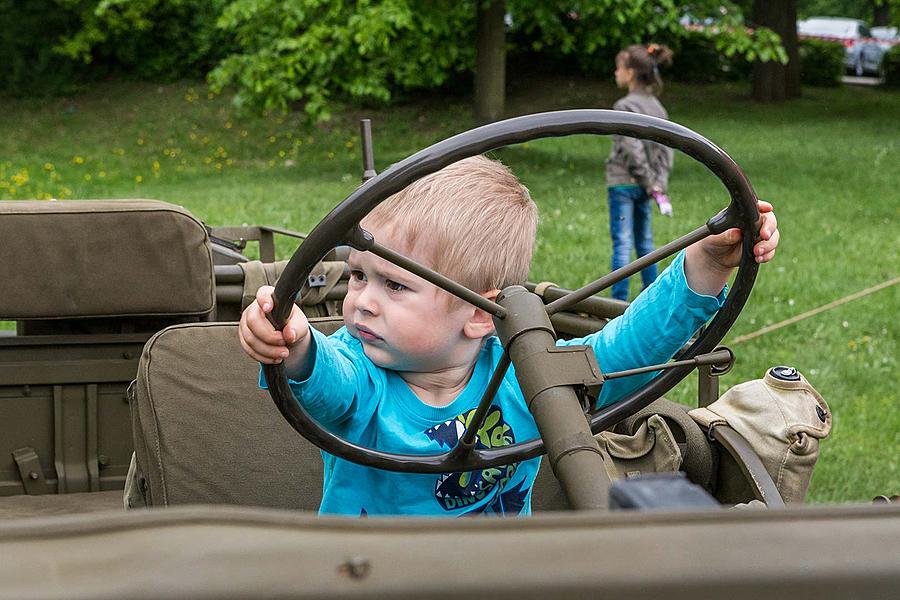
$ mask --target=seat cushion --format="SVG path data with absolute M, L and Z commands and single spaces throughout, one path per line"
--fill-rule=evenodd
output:
M 7 282 L 0 300 L 0 317 L 11 319 L 56 319 L 110 317 L 207 315 L 215 306 L 212 256 L 206 227 L 185 209 L 164 202 L 148 200 L 105 200 L 101 201 L 0 201 L 0 239 L 4 240 L 4 259 L 0 263 L 0 281 Z
M 317 510 L 321 496 L 323 468 L 319 450 L 293 430 L 284 420 L 266 392 L 258 387 L 259 365 L 245 354 L 238 343 L 238 323 L 199 323 L 172 326 L 156 334 L 145 346 L 131 396 L 135 454 L 145 501 L 151 506 L 199 503 L 230 504 L 297 509 Z

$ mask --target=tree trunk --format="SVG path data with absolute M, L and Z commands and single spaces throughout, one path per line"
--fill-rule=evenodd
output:
M 506 59 L 505 32 L 505 0 L 494 0 L 486 7 L 479 1 L 477 20 L 477 51 L 475 81 L 475 118 L 478 123 L 483 124 L 497 120 L 502 116 L 505 106 L 505 81 Z
M 788 58 L 788 65 L 783 65 L 774 61 L 762 62 L 757 60 L 753 66 L 753 98 L 761 102 L 780 102 L 800 95 L 800 66 L 796 26 L 797 16 L 796 0 L 754 0 L 753 9 L 753 20 L 756 26 L 768 27 L 780 36 Z
M 882 0 L 879 2 L 876 0 L 872 0 L 873 8 L 873 27 L 886 26 L 890 26 L 890 4 L 888 0 Z

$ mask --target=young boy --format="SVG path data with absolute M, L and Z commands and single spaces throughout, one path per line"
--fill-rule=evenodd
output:
M 282 332 L 276 331 L 264 315 L 272 310 L 272 287 L 263 287 L 241 317 L 240 342 L 248 354 L 263 363 L 284 363 L 294 393 L 306 410 L 326 427 L 350 441 L 389 452 L 433 455 L 453 447 L 472 415 L 502 352 L 490 315 L 371 253 L 354 251 L 349 256 L 351 277 L 343 307 L 345 327 L 328 338 L 311 328 L 302 312 L 295 305 Z M 460 161 L 416 182 L 379 205 L 361 223 L 376 240 L 492 299 L 506 286 L 525 282 L 531 258 L 537 222 L 537 210 L 527 191 L 504 165 L 481 156 Z M 667 361 L 722 304 L 727 278 L 740 259 L 740 231 L 736 229 L 700 241 L 679 254 L 670 267 L 632 303 L 626 312 L 595 334 L 557 343 L 591 345 L 603 373 Z M 325 476 L 321 513 L 358 516 L 397 514 L 456 516 L 479 513 L 530 514 L 531 489 L 541 459 L 469 473 L 405 474 L 364 467 L 323 453 Z M 498 447 L 538 437 L 537 429 L 510 368 L 478 433 L 477 447 Z M 753 249 L 758 263 L 772 259 L 779 237 L 772 206 L 760 201 L 760 240 Z M 604 384 L 597 406 L 614 403 L 647 380 L 646 376 L 611 380 Z

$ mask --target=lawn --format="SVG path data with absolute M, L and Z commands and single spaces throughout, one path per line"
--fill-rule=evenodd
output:
M 209 96 L 202 82 L 165 85 L 108 83 L 76 97 L 38 100 L 0 100 L 0 198 L 155 198 L 183 205 L 210 225 L 268 224 L 306 231 L 358 184 L 361 168 L 358 118 L 369 117 L 374 121 L 376 165 L 381 169 L 424 146 L 472 126 L 466 97 L 431 97 L 389 108 L 338 110 L 332 122 L 306 126 L 297 115 L 237 116 L 224 97 Z M 900 257 L 900 93 L 868 88 L 808 89 L 803 98 L 781 106 L 759 106 L 747 100 L 745 86 L 737 84 L 697 87 L 671 84 L 662 96 L 672 119 L 698 131 L 728 152 L 745 170 L 760 197 L 775 202 L 783 237 L 777 260 L 763 268 L 750 301 L 725 342 L 899 276 Z M 762 376 L 770 365 L 787 364 L 799 368 L 829 402 L 835 418 L 832 435 L 825 443 L 809 496 L 812 502 L 867 501 L 875 495 L 900 493 L 900 396 L 898 392 L 900 290 L 895 285 L 733 347 L 738 357 L 734 370 L 723 378 L 723 387 Z M 603 175 L 610 140 L 581 136 L 535 142 L 498 152 L 530 188 L 543 213 L 532 278 L 575 288 L 608 271 L 610 247 Z M 674 218 L 655 218 L 655 237 L 659 244 L 695 228 L 728 202 L 724 188 L 701 165 L 679 155 L 671 183 Z M 510 114 L 574 107 L 609 107 L 620 93 L 606 82 L 560 77 L 513 81 L 509 101 Z M 691 379 L 672 392 L 671 397 L 688 402 L 696 390 Z M 278 250 L 286 258 L 293 249 L 287 240 Z

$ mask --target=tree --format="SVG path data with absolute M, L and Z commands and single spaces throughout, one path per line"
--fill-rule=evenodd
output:
M 197 29 L 183 15 L 204 14 L 203 25 L 216 22 L 215 36 L 204 30 L 186 46 L 197 58 L 221 57 L 207 76 L 214 91 L 232 89 L 237 106 L 284 110 L 300 106 L 314 119 L 327 118 L 330 106 L 337 100 L 371 103 L 386 102 L 403 91 L 440 87 L 475 74 L 475 107 L 479 122 L 500 118 L 504 111 L 506 51 L 524 50 L 585 66 L 594 56 L 606 62 L 619 48 L 632 43 L 675 40 L 687 33 L 680 21 L 688 12 L 710 24 L 706 30 L 719 52 L 766 60 L 783 58 L 778 38 L 767 29 L 747 30 L 735 3 L 725 0 L 429 0 L 90 0 L 53 0 L 82 16 L 83 30 L 60 41 L 64 52 L 87 62 L 105 51 L 143 62 L 145 44 L 156 43 L 160 67 L 151 71 L 176 75 L 192 61 L 180 53 L 175 41 L 190 38 L 190 30 Z M 512 43 L 505 36 L 508 28 L 515 33 Z M 169 21 L 158 22 L 166 14 Z
M 505 104 L 506 64 L 505 16 L 506 8 L 504 0 L 490 0 L 487 4 L 479 3 L 477 10 L 477 42 L 474 99 L 475 120 L 481 123 L 494 121 L 501 117 Z
M 769 28 L 780 36 L 788 60 L 786 64 L 776 61 L 755 61 L 753 68 L 753 97 L 759 102 L 778 102 L 800 95 L 800 70 L 796 22 L 797 18 L 797 0 L 754 0 L 753 11 L 753 20 L 756 25 Z

